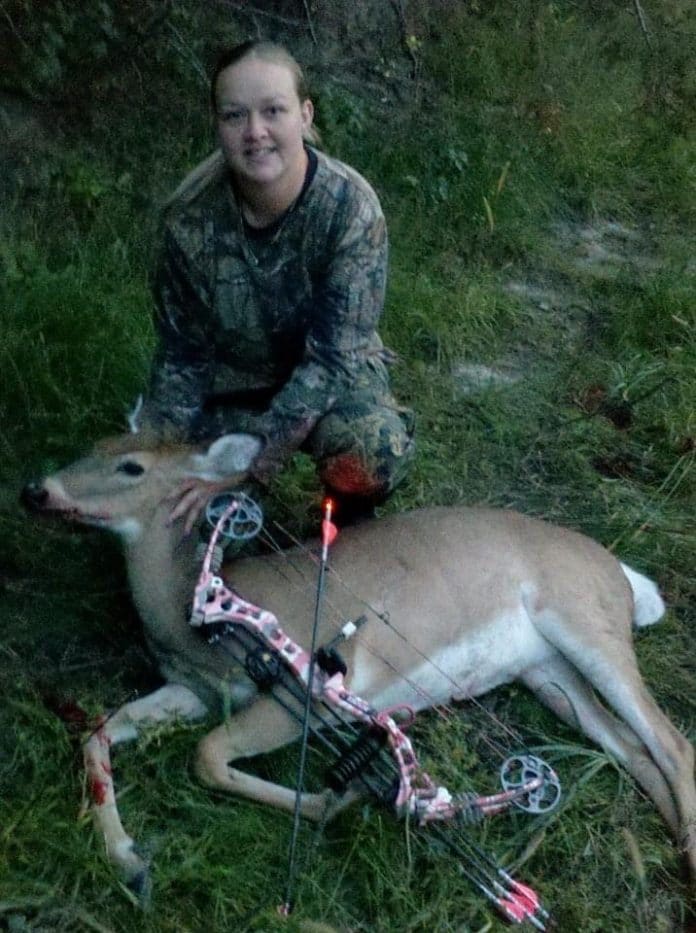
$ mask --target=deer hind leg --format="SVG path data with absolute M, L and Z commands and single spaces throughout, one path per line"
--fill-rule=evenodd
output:
M 657 705 L 645 686 L 638 668 L 631 638 L 628 617 L 624 620 L 617 611 L 608 615 L 598 600 L 596 606 L 584 605 L 582 618 L 571 628 L 569 619 L 561 626 L 558 617 L 538 614 L 534 620 L 536 627 L 600 694 L 635 738 L 626 748 L 627 759 L 617 755 L 648 793 L 674 831 L 687 859 L 692 876 L 696 882 L 696 786 L 694 782 L 694 750 L 690 743 L 673 725 Z M 665 782 L 676 816 L 665 801 Z M 663 780 L 656 778 L 654 768 L 649 767 L 648 758 L 659 771 Z M 587 620 L 593 616 L 599 621 L 589 629 Z M 621 731 L 624 740 L 628 733 Z
M 643 682 L 632 652 L 630 656 L 622 658 L 621 675 L 613 682 L 603 682 L 597 686 L 604 697 L 643 743 L 663 775 L 672 793 L 678 816 L 677 838 L 686 856 L 692 878 L 696 883 L 696 785 L 694 781 L 694 749 L 688 739 L 679 732 L 658 706 Z
M 594 742 L 609 751 L 628 771 L 651 798 L 674 834 L 678 836 L 680 825 L 679 816 L 667 781 L 636 733 L 613 715 L 602 705 L 591 687 L 572 665 L 560 656 L 524 673 L 522 680 L 538 699 L 567 724 L 579 730 Z
M 196 762 L 196 771 L 200 780 L 209 787 L 290 812 L 294 812 L 296 797 L 295 790 L 252 775 L 233 767 L 238 760 L 264 754 L 292 742 L 300 736 L 301 726 L 271 697 L 262 697 L 247 709 L 235 714 L 203 738 L 199 744 Z M 332 816 L 355 798 L 349 794 L 336 803 L 333 794 L 329 791 L 322 793 L 302 793 L 301 815 L 315 822 Z
M 94 823 L 104 838 L 108 860 L 118 869 L 128 887 L 140 896 L 146 896 L 148 876 L 146 863 L 137 853 L 134 841 L 125 831 L 118 811 L 110 758 L 111 746 L 135 739 L 143 726 L 182 720 L 192 721 L 206 717 L 207 709 L 197 696 L 185 686 L 167 685 L 147 696 L 124 705 L 113 715 L 105 718 L 85 743 L 83 751 L 88 790 L 92 801 Z

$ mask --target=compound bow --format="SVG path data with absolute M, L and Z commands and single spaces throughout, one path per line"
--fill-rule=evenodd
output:
M 312 645 L 308 652 L 286 634 L 273 614 L 241 598 L 219 575 L 223 552 L 219 537 L 244 541 L 256 535 L 264 524 L 260 507 L 242 492 L 215 497 L 206 512 L 213 528 L 194 595 L 190 621 L 210 643 L 225 647 L 261 690 L 267 691 L 303 726 L 286 894 L 280 912 L 291 913 L 296 847 L 307 742 L 311 733 L 335 758 L 325 777 L 329 788 L 342 795 L 353 781 L 358 781 L 380 801 L 428 832 L 458 858 L 461 872 L 509 921 L 545 930 L 549 915 L 533 889 L 515 879 L 473 841 L 464 827 L 514 806 L 531 814 L 545 814 L 557 806 L 561 794 L 559 779 L 548 764 L 532 754 L 516 754 L 504 760 L 500 773 L 503 791 L 487 796 L 470 793 L 453 793 L 433 780 L 421 766 L 405 728 L 416 716 L 410 706 L 378 711 L 344 684 L 347 670 L 337 645 L 354 635 L 367 617 L 346 624 L 332 641 L 317 649 L 316 640 L 329 547 L 336 535 L 329 502 L 325 509 Z

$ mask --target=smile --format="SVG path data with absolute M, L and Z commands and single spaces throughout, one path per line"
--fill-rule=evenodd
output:
M 276 147 L 264 147 L 262 148 L 244 150 L 245 157 L 253 161 L 262 159 L 277 152 Z

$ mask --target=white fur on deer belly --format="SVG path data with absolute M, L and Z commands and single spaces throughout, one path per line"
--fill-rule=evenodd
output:
M 405 704 L 420 709 L 458 699 L 480 695 L 501 685 L 515 680 L 522 672 L 549 657 L 555 650 L 535 629 L 524 607 L 504 611 L 490 623 L 482 626 L 450 646 L 433 651 L 427 660 L 417 656 L 417 664 L 401 672 L 403 676 L 394 673 L 392 682 L 380 689 L 369 675 L 364 680 L 359 673 L 361 666 L 357 657 L 356 676 L 351 678 L 350 687 L 355 693 L 362 696 L 378 709 Z

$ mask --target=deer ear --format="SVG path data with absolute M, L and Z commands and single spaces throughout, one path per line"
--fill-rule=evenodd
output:
M 132 411 L 128 412 L 126 416 L 130 434 L 139 434 L 141 426 L 139 422 L 143 406 L 143 396 L 141 393 L 137 398 Z
M 260 438 L 254 435 L 237 433 L 224 435 L 213 442 L 206 452 L 194 455 L 193 460 L 194 472 L 199 478 L 214 481 L 223 480 L 236 474 L 247 474 L 252 463 L 262 449 L 263 444 Z

